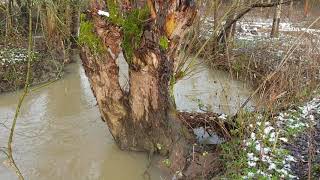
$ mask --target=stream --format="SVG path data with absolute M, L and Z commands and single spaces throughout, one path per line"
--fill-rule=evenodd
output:
M 20 168 L 26 180 L 80 180 L 84 179 L 97 180 L 107 179 L 118 180 L 143 180 L 143 174 L 150 163 L 146 154 L 120 151 L 117 147 L 105 124 L 101 121 L 98 108 L 83 69 L 80 63 L 75 63 L 67 66 L 65 76 L 61 80 L 28 95 L 23 104 L 19 118 L 13 144 L 15 161 Z M 211 71 L 205 67 L 201 67 L 198 73 L 191 77 L 178 82 L 174 89 L 177 107 L 179 110 L 194 111 L 200 111 L 199 104 L 203 104 L 209 110 L 220 113 L 234 114 L 249 95 L 251 91 L 244 83 L 229 78 L 228 74 L 220 71 Z M 22 92 L 0 94 L 0 123 L 10 127 L 18 100 Z M 13 171 L 9 169 L 8 162 L 3 154 L 0 154 L 0 180 L 18 179 Z M 154 161 L 149 170 L 152 179 L 165 179 Z M 0 147 L 6 146 L 9 132 L 7 128 L 0 126 Z M 249 101 L 248 108 L 252 107 L 254 103 Z

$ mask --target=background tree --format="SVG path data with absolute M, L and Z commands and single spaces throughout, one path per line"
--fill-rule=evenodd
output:
M 278 37 L 279 35 L 279 29 L 280 23 L 281 13 L 283 0 L 278 0 L 278 2 L 279 2 L 275 8 L 273 22 L 271 33 L 271 37 Z

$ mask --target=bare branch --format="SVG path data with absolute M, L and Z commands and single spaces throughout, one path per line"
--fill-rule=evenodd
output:
M 223 37 L 223 31 L 227 30 L 227 29 L 231 28 L 231 26 L 245 15 L 255 8 L 263 7 L 264 8 L 269 7 L 273 7 L 279 4 L 279 2 L 275 2 L 271 3 L 255 3 L 251 4 L 238 13 L 237 14 L 233 19 L 227 22 L 226 23 L 223 27 L 223 29 L 220 33 L 218 37 L 218 39 L 222 39 Z M 302 1 L 300 0 L 287 0 L 289 1 L 285 1 L 282 3 L 280 4 L 288 4 L 294 1 Z

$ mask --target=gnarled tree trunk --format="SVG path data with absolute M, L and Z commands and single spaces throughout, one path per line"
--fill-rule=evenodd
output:
M 119 69 L 116 60 L 121 52 L 127 55 L 126 49 L 122 47 L 124 43 L 124 27 L 118 24 L 113 23 L 109 18 L 103 17 L 98 14 L 99 10 L 105 10 L 115 7 L 108 7 L 104 0 L 91 0 L 90 5 L 90 10 L 87 16 L 88 20 L 93 23 L 94 33 L 102 43 L 103 51 L 98 53 L 94 53 L 91 48 L 84 43 L 82 47 L 81 57 L 86 74 L 88 77 L 94 94 L 97 100 L 102 118 L 107 124 L 112 135 L 121 149 L 139 151 L 168 153 L 177 142 L 181 145 L 185 138 L 180 134 L 183 132 L 182 127 L 177 119 L 176 120 L 172 99 L 169 93 L 169 85 L 170 79 L 174 77 L 173 69 L 175 57 L 184 33 L 191 24 L 196 13 L 196 9 L 190 0 L 171 1 L 139 0 L 134 4 L 127 1 L 113 1 L 117 6 L 121 12 L 118 14 L 128 14 L 137 9 L 147 5 L 150 12 L 148 19 L 143 22 L 139 43 L 136 47 L 137 42 L 131 42 L 134 49 L 133 56 L 125 56 L 129 66 L 129 90 L 125 91 L 120 85 L 119 80 Z M 80 28 L 80 39 L 83 34 Z M 112 13 L 110 10 L 110 16 L 114 16 Z

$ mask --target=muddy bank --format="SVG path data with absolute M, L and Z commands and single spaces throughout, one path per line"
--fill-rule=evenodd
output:
M 284 144 L 285 148 L 289 150 L 291 155 L 296 158 L 296 161 L 291 164 L 294 174 L 302 179 L 306 179 L 310 176 L 315 179 L 320 178 L 320 97 L 318 97 L 307 103 L 304 107 L 298 109 L 303 112 L 303 115 L 299 117 L 300 121 L 304 123 L 308 124 L 308 127 L 300 134 L 294 137 L 292 142 Z
M 1 47 L 0 54 L 0 93 L 5 92 L 14 91 L 24 87 L 27 72 L 28 56 L 27 49 L 21 48 L 7 48 Z M 30 84 L 33 85 L 41 84 L 57 78 L 61 75 L 62 71 L 62 63 L 58 62 L 54 60 L 48 55 L 43 53 L 35 52 L 33 55 L 33 59 L 31 65 Z

